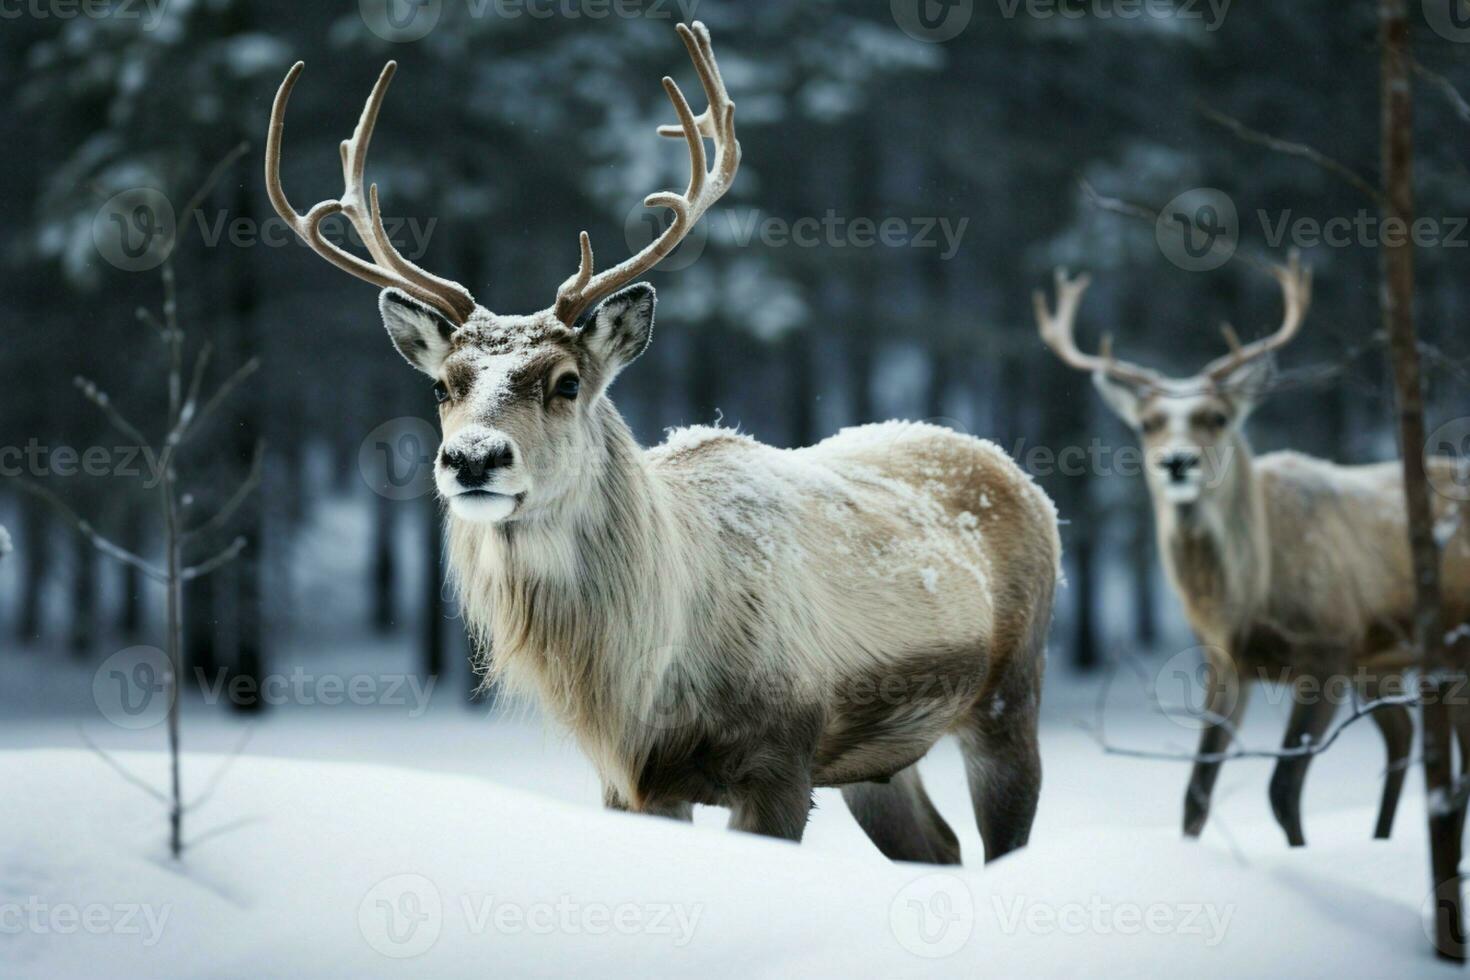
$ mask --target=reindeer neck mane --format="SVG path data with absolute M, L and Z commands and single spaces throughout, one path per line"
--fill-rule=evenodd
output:
M 1158 500 L 1160 545 L 1167 571 L 1184 602 L 1189 619 L 1206 642 L 1223 644 L 1244 630 L 1261 610 L 1269 587 L 1270 565 L 1266 543 L 1270 537 L 1261 489 L 1254 476 L 1252 455 L 1243 437 L 1237 435 L 1224 482 L 1192 506 L 1198 510 L 1190 515 Z
M 604 396 L 593 417 L 600 434 L 596 458 L 588 461 L 589 478 L 551 514 L 498 525 L 473 524 L 449 518 L 450 571 L 488 683 L 499 681 L 511 696 L 538 701 L 575 735 L 603 771 L 613 779 L 646 751 L 634 713 L 647 702 L 664 670 L 674 618 L 674 584 L 668 569 L 678 567 L 679 538 L 664 494 L 622 418 Z

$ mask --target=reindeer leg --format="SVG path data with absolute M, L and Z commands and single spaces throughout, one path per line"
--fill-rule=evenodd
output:
M 730 829 L 737 830 L 799 842 L 802 838 L 812 805 L 812 786 L 809 773 L 804 773 L 798 778 L 754 784 L 748 783 L 740 787 L 731 807 Z
M 939 864 L 960 864 L 960 847 L 957 837 L 926 795 L 916 764 L 899 772 L 886 784 L 867 782 L 842 787 L 842 795 L 850 811 L 879 850 L 890 860 Z
M 1378 710 L 1371 715 L 1385 743 L 1387 765 L 1379 813 L 1374 835 L 1375 839 L 1390 839 L 1399 798 L 1406 779 L 1414 732 L 1412 717 L 1406 707 L 1397 706 Z M 1363 683 L 1363 697 L 1371 702 L 1380 696 L 1380 682 L 1376 679 Z
M 637 812 L 692 823 L 692 804 L 685 802 L 678 803 L 664 803 L 654 806 L 648 806 Z M 604 783 L 603 790 L 603 804 L 606 809 L 626 812 L 630 812 L 631 808 L 614 787 Z
M 1274 815 L 1287 836 L 1290 846 L 1297 847 L 1306 845 L 1301 823 L 1300 802 L 1306 773 L 1313 757 L 1310 753 L 1279 759 L 1271 779 L 1269 795 Z M 1320 690 L 1308 700 L 1302 700 L 1299 691 L 1294 689 L 1293 696 L 1296 701 L 1283 742 L 1283 749 L 1300 748 L 1308 739 L 1315 744 L 1326 730 L 1336 710 L 1336 705 L 1331 698 L 1324 696 Z
M 1208 757 L 1219 756 L 1228 750 L 1234 732 L 1244 714 L 1249 688 L 1240 681 L 1233 667 L 1216 663 L 1211 670 L 1206 698 L 1206 710 L 1209 715 L 1201 734 L 1197 755 L 1201 758 L 1193 766 L 1184 801 L 1183 831 L 1186 837 L 1195 838 L 1200 836 L 1208 817 L 1212 793 L 1222 762 L 1218 760 L 1204 761 Z

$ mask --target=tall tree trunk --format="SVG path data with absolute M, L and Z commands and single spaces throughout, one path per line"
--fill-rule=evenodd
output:
M 1075 605 L 1074 634 L 1074 665 L 1078 670 L 1087 671 L 1095 669 L 1100 661 L 1096 640 L 1095 599 L 1095 543 L 1091 534 L 1084 532 L 1077 535 L 1071 548 L 1075 559 L 1075 577 L 1072 583 Z
M 69 645 L 74 658 L 80 660 L 86 660 L 92 651 L 96 638 L 97 608 L 97 563 L 92 543 L 86 538 L 78 534 L 75 538 L 72 572 L 73 587 L 71 600 Z
M 1416 594 L 1413 631 L 1423 667 L 1422 747 L 1428 804 L 1436 953 L 1441 958 L 1463 962 L 1466 952 L 1459 874 L 1463 803 L 1455 803 L 1456 789 L 1452 765 L 1452 713 L 1446 697 L 1452 686 L 1446 675 L 1452 668 L 1445 649 L 1440 584 L 1439 550 L 1435 540 L 1431 492 L 1426 476 L 1424 398 L 1414 314 L 1414 252 L 1410 241 L 1390 246 L 1386 240 L 1381 249 L 1382 315 L 1392 358 Z M 1382 216 L 1412 226 L 1414 218 L 1413 175 L 1413 91 L 1407 0 L 1379 0 L 1381 61 L 1382 167 L 1385 197 Z
M 179 686 L 182 691 L 185 681 L 199 681 L 203 686 L 212 683 L 220 666 L 218 646 L 218 615 L 216 605 L 216 576 L 204 576 L 180 587 L 182 610 L 182 641 L 181 667 L 184 673 Z
M 264 678 L 265 616 L 263 606 L 262 578 L 265 517 L 264 502 L 268 494 L 253 493 L 239 510 L 238 535 L 246 540 L 245 548 L 232 565 L 232 577 L 237 586 L 235 614 L 235 675 L 249 679 L 249 690 L 260 691 Z M 259 296 L 254 267 L 243 254 L 231 267 L 230 309 L 236 332 L 237 364 L 262 351 L 257 314 Z M 234 479 L 244 481 L 264 429 L 264 411 L 267 400 L 261 386 L 268 383 L 269 372 L 261 372 L 235 394 L 239 407 L 239 422 L 233 428 Z M 242 181 L 236 186 L 235 211 L 243 221 L 255 222 L 255 201 L 250 183 Z M 262 712 L 266 702 L 260 697 L 232 700 L 232 706 L 242 712 Z
M 394 595 L 397 576 L 394 534 L 394 502 L 382 494 L 374 494 L 372 597 L 372 623 L 376 631 L 387 634 L 395 623 Z
M 43 600 L 49 550 L 52 546 L 51 516 L 45 505 L 25 494 L 22 506 L 23 538 L 23 571 L 21 575 L 21 595 L 17 629 L 21 642 L 28 644 L 38 641 L 42 632 Z
M 122 594 L 120 598 L 118 625 L 122 636 L 130 640 L 138 636 L 143 629 L 143 616 L 144 583 L 139 570 L 130 564 L 122 564 Z M 141 554 L 145 546 L 145 526 L 140 509 L 125 504 L 122 510 L 122 523 L 121 544 L 135 553 Z
M 1151 511 L 1146 498 L 1134 507 L 1135 516 L 1133 538 L 1131 547 L 1133 568 L 1134 604 L 1134 631 L 1136 645 L 1141 648 L 1151 647 L 1157 640 L 1158 634 L 1154 586 L 1155 556 L 1155 539 Z
M 812 331 L 808 325 L 791 332 L 786 344 L 786 361 L 788 368 L 790 435 L 790 447 L 810 446 L 818 440 L 816 410 L 816 361 Z
M 446 613 L 444 598 L 445 578 L 444 573 L 445 561 L 442 517 L 437 499 L 431 496 L 425 498 L 428 526 L 425 536 L 425 585 L 422 648 L 422 672 L 425 677 L 437 677 L 444 667 L 445 630 Z

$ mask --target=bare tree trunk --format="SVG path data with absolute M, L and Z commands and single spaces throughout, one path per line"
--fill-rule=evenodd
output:
M 388 633 L 395 623 L 394 596 L 397 576 L 394 534 L 394 502 L 382 494 L 375 494 L 374 509 L 374 547 L 372 593 L 372 624 L 378 633 Z
M 250 679 L 249 690 L 260 692 L 264 678 L 266 623 L 262 583 L 265 513 L 263 495 L 252 495 L 239 510 L 240 536 L 246 540 L 245 549 L 231 567 L 232 577 L 236 583 L 235 648 L 234 674 Z M 231 309 L 242 363 L 251 351 L 263 350 L 257 322 L 258 288 L 253 265 L 242 255 L 232 266 Z M 238 423 L 231 429 L 237 479 L 242 481 L 264 430 L 265 381 L 264 377 L 238 394 L 240 414 Z M 236 185 L 235 211 L 244 221 L 255 222 L 254 193 L 246 181 Z M 264 699 L 259 697 L 232 699 L 230 705 L 240 712 L 260 712 L 267 706 Z
M 96 557 L 91 543 L 79 535 L 74 541 L 73 582 L 69 644 L 74 659 L 85 660 L 89 655 L 94 645 L 97 619 L 97 568 Z
M 1133 568 L 1134 608 L 1134 630 L 1136 645 L 1141 648 L 1151 647 L 1158 639 L 1157 611 L 1154 599 L 1155 543 L 1151 512 L 1145 500 L 1134 506 L 1134 531 L 1131 547 Z
M 1426 478 L 1424 448 L 1426 443 L 1423 388 L 1414 316 L 1414 251 L 1409 240 L 1391 246 L 1386 239 L 1382 247 L 1382 317 L 1389 340 L 1397 400 L 1411 551 L 1416 589 L 1413 635 L 1423 663 L 1422 749 L 1427 793 L 1437 956 L 1459 962 L 1466 958 L 1459 875 L 1461 851 L 1459 806 L 1452 802 L 1455 798 L 1451 743 L 1452 717 L 1445 698 L 1450 686 L 1444 675 L 1450 669 L 1444 645 L 1438 547 L 1434 538 L 1431 491 Z M 1414 218 L 1412 101 L 1413 87 L 1406 0 L 1379 0 L 1381 60 L 1382 168 L 1384 187 L 1384 216 L 1411 226 Z
M 445 637 L 444 567 L 445 563 L 442 518 L 437 500 L 433 496 L 425 497 L 428 525 L 426 536 L 424 613 L 422 655 L 423 674 L 426 678 L 438 676 L 443 669 Z
M 24 541 L 24 570 L 21 576 L 21 596 L 18 629 L 20 640 L 24 643 L 36 642 L 41 634 L 43 613 L 42 602 L 50 549 L 53 545 L 50 532 L 52 524 L 50 514 L 43 504 L 27 496 L 23 503 L 22 518 Z

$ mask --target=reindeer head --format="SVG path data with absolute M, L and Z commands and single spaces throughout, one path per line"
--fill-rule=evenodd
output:
M 1173 378 L 1111 356 L 1111 336 L 1104 336 L 1099 355 L 1084 354 L 1075 344 L 1074 325 L 1079 303 L 1091 280 L 1085 275 L 1072 279 L 1060 268 L 1056 273 L 1057 308 L 1052 311 L 1041 291 L 1034 296 L 1036 316 L 1042 340 L 1068 365 L 1091 373 L 1094 383 L 1108 405 L 1139 434 L 1145 450 L 1147 480 L 1157 500 L 1187 507 L 1225 484 L 1229 470 L 1243 444 L 1238 436 L 1242 424 L 1268 389 L 1274 368 L 1273 352 L 1291 341 L 1299 330 L 1311 301 L 1311 272 L 1301 267 L 1299 255 L 1293 253 L 1288 265 L 1271 269 L 1284 294 L 1285 312 L 1282 324 L 1273 334 L 1244 346 L 1230 327 L 1223 328 L 1231 352 L 1213 361 L 1191 378 Z
M 599 404 L 616 373 L 642 353 L 651 339 L 656 300 L 652 286 L 632 282 L 671 252 L 732 182 L 741 160 L 734 128 L 734 105 L 727 95 L 704 24 L 676 27 L 693 61 L 708 102 L 707 111 L 695 117 L 678 86 L 668 76 L 662 80 L 680 123 L 658 128 L 659 135 L 686 139 L 692 173 L 686 191 L 649 194 L 643 204 L 672 211 L 670 226 L 641 252 L 594 276 L 590 236 L 581 232 L 579 270 L 560 285 L 552 306 L 527 316 L 498 315 L 479 305 L 462 285 L 438 278 L 403 258 L 393 247 L 383 228 L 376 184 L 363 191 L 366 155 L 381 103 L 396 66 L 389 61 L 371 93 L 352 138 L 341 143 L 344 197 L 319 203 L 303 216 L 289 203 L 280 184 L 279 165 L 286 104 L 303 65 L 293 66 L 275 97 L 266 151 L 266 183 L 274 209 L 317 253 L 348 273 L 381 287 L 380 310 L 392 342 L 410 364 L 432 377 L 444 435 L 435 462 L 436 485 L 456 515 L 469 521 L 498 522 L 546 512 L 588 476 L 582 462 L 594 457 L 600 445 Z M 347 218 L 367 246 L 371 263 L 344 250 L 322 236 L 321 221 L 338 212 Z M 712 139 L 716 154 L 712 169 L 707 169 L 704 139 Z

